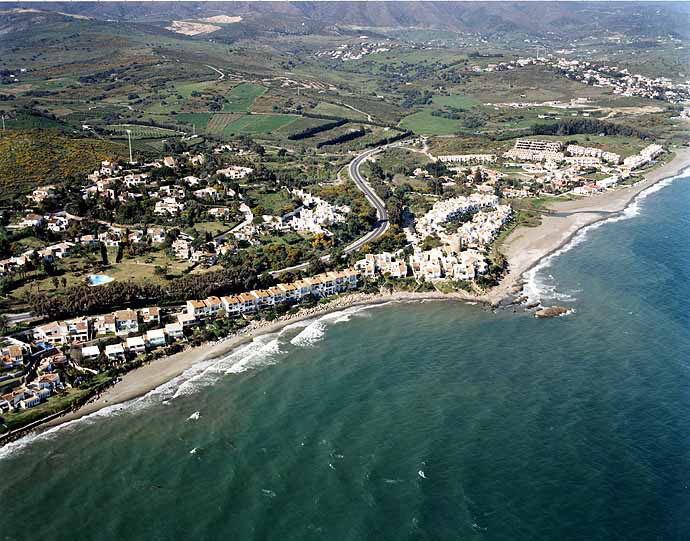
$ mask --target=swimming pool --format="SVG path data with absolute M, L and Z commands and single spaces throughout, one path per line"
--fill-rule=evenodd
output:
M 88 278 L 89 284 L 92 286 L 101 285 L 113 281 L 112 277 L 105 275 L 89 275 Z

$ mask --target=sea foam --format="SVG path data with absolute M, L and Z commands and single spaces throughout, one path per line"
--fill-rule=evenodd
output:
M 690 172 L 690 167 L 683 169 L 679 174 L 656 183 L 637 194 L 623 211 L 609 218 L 595 222 L 582 228 L 575 233 L 569 242 L 542 259 L 539 263 L 523 274 L 525 284 L 522 291 L 522 295 L 527 297 L 527 303 L 534 303 L 541 302 L 543 298 L 554 299 L 563 302 L 573 302 L 577 299 L 570 293 L 558 291 L 553 282 L 554 278 L 550 275 L 544 275 L 543 271 L 551 265 L 555 259 L 584 242 L 589 234 L 603 225 L 633 218 L 639 215 L 641 211 L 641 203 L 649 196 L 668 186 L 674 181 L 684 177 Z
M 290 345 L 298 347 L 309 347 L 322 339 L 329 324 L 339 323 L 349 321 L 353 316 L 366 317 L 366 310 L 390 303 L 372 305 L 355 306 L 318 317 L 289 324 L 279 332 L 256 337 L 249 343 L 239 347 L 223 357 L 197 362 L 178 376 L 137 398 L 102 408 L 90 414 L 38 433 L 29 434 L 0 448 L 0 460 L 8 457 L 36 441 L 47 440 L 55 437 L 61 432 L 96 422 L 102 418 L 134 413 L 155 405 L 167 404 L 176 399 L 191 395 L 206 387 L 212 385 L 228 374 L 236 374 L 274 364 L 287 352 L 282 347 L 288 346 L 283 341 L 284 336 L 297 329 L 303 329 L 289 341 Z M 194 413 L 190 418 L 197 418 Z

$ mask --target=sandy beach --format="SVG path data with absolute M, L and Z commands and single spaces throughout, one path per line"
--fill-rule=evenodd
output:
M 225 356 L 233 350 L 257 337 L 278 332 L 288 325 L 322 316 L 356 306 L 364 306 L 413 300 L 477 300 L 468 294 L 448 294 L 429 292 L 422 293 L 400 292 L 375 294 L 355 293 L 339 296 L 330 303 L 303 310 L 295 315 L 287 315 L 270 322 L 253 322 L 239 334 L 218 342 L 189 348 L 176 354 L 155 360 L 124 375 L 118 383 L 76 411 L 69 413 L 54 420 L 44 423 L 42 427 L 51 427 L 86 416 L 103 408 L 128 401 L 140 397 L 177 377 L 197 363 Z
M 534 227 L 520 227 L 511 233 L 502 246 L 502 250 L 509 262 L 509 272 L 498 286 L 489 292 L 483 300 L 494 304 L 507 296 L 522 276 L 542 259 L 566 244 L 579 230 L 598 221 L 610 218 L 622 212 L 638 194 L 659 181 L 676 175 L 690 164 L 690 148 L 683 148 L 676 151 L 674 158 L 662 166 L 647 173 L 644 180 L 628 187 L 623 187 L 590 197 L 556 202 L 549 205 L 549 213 L 543 216 L 541 225 Z
M 166 358 L 158 359 L 125 375 L 120 382 L 78 410 L 43 425 L 54 426 L 83 417 L 108 406 L 125 402 L 141 396 L 182 374 L 196 363 L 224 356 L 234 349 L 262 335 L 278 332 L 287 325 L 356 306 L 425 299 L 475 301 L 494 304 L 507 297 L 523 275 L 542 259 L 564 245 L 582 228 L 595 222 L 609 218 L 623 211 L 630 202 L 641 192 L 659 181 L 677 174 L 690 164 L 690 149 L 684 148 L 676 151 L 675 157 L 666 164 L 648 173 L 643 180 L 634 185 L 586 198 L 552 203 L 538 228 L 518 227 L 506 240 L 502 248 L 509 262 L 509 271 L 500 284 L 484 296 L 474 296 L 468 293 L 455 293 L 451 294 L 398 292 L 389 294 L 373 294 L 355 293 L 341 296 L 327 304 L 304 310 L 293 316 L 284 316 L 272 322 L 253 322 L 241 333 L 218 343 L 191 348 Z

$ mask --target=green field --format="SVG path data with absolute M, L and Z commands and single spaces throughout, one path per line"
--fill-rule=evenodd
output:
M 258 190 L 251 190 L 247 192 L 248 201 L 252 205 L 263 207 L 263 212 L 273 215 L 281 215 L 294 209 L 293 199 L 289 192 L 285 191 L 269 192 L 265 193 Z
M 249 111 L 256 98 L 265 93 L 267 89 L 263 86 L 251 83 L 243 83 L 233 88 L 226 96 L 227 102 L 223 108 L 223 112 L 245 112 Z
M 208 125 L 215 115 L 211 113 L 179 113 L 173 118 L 178 122 L 191 125 L 195 127 L 196 131 L 199 132 L 206 130 Z
M 348 118 L 359 120 L 366 120 L 367 116 L 343 106 L 326 102 L 320 102 L 311 112 L 318 114 Z
M 212 81 L 195 82 L 187 83 L 179 83 L 175 84 L 175 90 L 181 95 L 188 99 L 191 97 L 191 93 L 194 91 L 202 92 L 215 84 L 217 82 L 214 80 Z
M 114 124 L 106 127 L 107 131 L 120 136 L 127 137 L 127 130 L 129 130 L 133 139 L 149 139 L 169 137 L 179 135 L 180 132 L 170 129 L 152 126 L 137 125 L 129 124 Z
M 433 104 L 436 105 L 451 107 L 462 109 L 467 109 L 480 104 L 480 101 L 472 97 L 464 95 L 456 94 L 457 95 L 443 96 L 434 96 L 433 100 Z
M 262 134 L 269 133 L 285 126 L 293 122 L 299 117 L 288 115 L 244 115 L 224 128 L 225 135 L 232 133 L 251 133 Z
M 413 114 L 403 118 L 399 124 L 399 127 L 409 130 L 417 134 L 436 135 L 450 135 L 456 133 L 462 129 L 461 121 L 442 117 L 432 116 L 430 108 Z
M 293 122 L 280 128 L 279 131 L 288 135 L 299 133 L 307 129 L 323 125 L 333 121 L 321 119 L 317 119 L 302 117 L 304 118 L 298 118 Z
M 238 114 L 232 114 L 218 113 L 213 115 L 212 115 L 208 122 L 206 129 L 208 133 L 216 135 L 221 135 L 225 133 L 228 127 L 235 121 L 242 117 Z

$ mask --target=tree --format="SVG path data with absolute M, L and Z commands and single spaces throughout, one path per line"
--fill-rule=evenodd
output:
M 390 223 L 394 225 L 401 225 L 403 221 L 403 217 L 404 205 L 402 200 L 396 197 L 391 197 L 386 203 L 386 205 Z
M 123 257 L 123 251 L 124 253 L 123 245 L 121 244 L 119 244 L 116 256 L 116 263 L 120 263 Z
M 55 267 L 54 263 L 48 260 L 49 259 L 44 259 L 42 262 L 42 267 L 45 273 L 50 276 L 54 274 L 56 270 Z
M 102 242 L 100 244 L 100 250 L 101 258 L 103 265 L 108 265 L 108 253 L 106 245 Z
M 0 314 L 0 332 L 5 333 L 9 328 L 9 320 L 8 316 L 4 314 Z
M 310 261 L 306 272 L 310 275 L 314 275 L 322 273 L 326 271 L 326 267 L 323 261 L 318 257 L 313 257 Z

